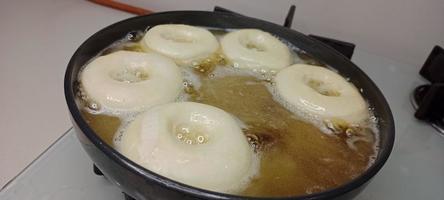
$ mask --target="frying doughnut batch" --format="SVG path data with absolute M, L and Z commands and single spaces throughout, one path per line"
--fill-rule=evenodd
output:
M 351 124 L 358 124 L 369 117 L 368 107 L 365 101 L 357 89 L 340 75 L 324 67 L 313 66 L 302 64 L 295 64 L 280 71 L 275 78 L 276 88 L 280 96 L 298 110 L 308 114 L 313 117 L 328 121 L 343 120 Z
M 80 78 L 83 88 L 89 97 L 98 104 L 111 110 L 141 110 L 156 105 L 174 101 L 181 91 L 182 77 L 180 70 L 173 61 L 161 55 L 152 53 L 143 53 L 127 51 L 120 51 L 111 54 L 99 57 L 94 60 L 85 67 L 80 75 Z
M 234 31 L 224 36 L 221 40 L 222 51 L 227 58 L 232 64 L 233 66 L 243 68 L 267 70 L 279 70 L 292 64 L 292 57 L 289 48 L 275 37 L 268 33 L 257 29 L 241 29 L 243 30 Z
M 209 57 L 217 51 L 219 47 L 219 43 L 212 33 L 205 29 L 186 25 L 157 25 L 149 30 L 145 35 L 142 41 L 142 46 L 146 52 L 153 51 L 164 55 L 174 60 L 177 64 L 184 65 L 188 65 L 192 63 L 197 63 Z
M 257 167 L 257 158 L 254 154 L 240 128 L 231 115 L 218 108 L 203 104 L 191 102 L 176 102 L 153 107 L 146 112 L 139 115 L 129 126 L 123 136 L 119 151 L 146 168 L 177 181 L 208 190 L 234 193 L 244 188 L 250 177 L 255 174 Z
M 275 74 L 273 87 L 279 97 L 287 104 L 302 112 L 321 120 L 339 119 L 351 124 L 358 124 L 369 117 L 367 104 L 357 89 L 338 74 L 324 67 L 292 63 L 292 55 L 290 49 L 277 38 L 266 32 L 255 29 L 242 29 L 227 33 L 219 40 L 206 29 L 192 26 L 170 24 L 156 26 L 148 30 L 140 42 L 145 52 L 118 51 L 110 54 L 98 57 L 85 66 L 79 77 L 82 89 L 90 100 L 100 105 L 103 109 L 119 112 L 137 112 L 135 119 L 130 122 L 121 135 L 121 142 L 116 146 L 117 150 L 135 162 L 146 168 L 169 178 L 197 187 L 214 191 L 236 193 L 252 179 L 258 170 L 258 157 L 243 133 L 239 123 L 231 114 L 213 106 L 189 102 L 176 102 L 183 88 L 184 77 L 181 69 L 198 63 L 216 54 L 222 54 L 228 64 L 240 70 L 261 71 L 271 71 Z

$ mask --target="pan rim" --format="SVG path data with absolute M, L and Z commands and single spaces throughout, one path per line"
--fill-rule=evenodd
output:
M 81 54 L 82 50 L 100 35 L 100 33 L 105 32 L 133 20 L 137 20 L 155 16 L 164 16 L 180 14 L 183 15 L 194 15 L 198 14 L 209 15 L 217 15 L 217 17 L 238 18 L 236 19 L 247 20 L 265 24 L 272 26 L 277 26 L 299 37 L 304 35 L 294 30 L 288 29 L 272 23 L 257 19 L 235 14 L 227 13 L 204 11 L 170 11 L 150 14 L 151 15 L 133 17 L 128 19 L 117 22 L 98 31 L 81 44 L 69 61 L 65 74 L 64 85 L 65 96 L 72 119 L 85 136 L 102 152 L 115 162 L 136 175 L 142 176 L 146 180 L 153 181 L 160 186 L 183 193 L 190 196 L 198 198 L 225 199 L 271 199 L 328 199 L 340 196 L 361 186 L 366 184 L 382 167 L 388 159 L 393 147 L 395 135 L 395 130 L 393 116 L 386 100 L 382 93 L 369 77 L 358 67 L 346 58 L 331 48 L 313 39 L 306 37 L 305 39 L 323 48 L 322 50 L 334 55 L 341 59 L 347 59 L 342 62 L 350 62 L 360 74 L 370 82 L 370 86 L 379 97 L 378 101 L 387 109 L 386 117 L 384 120 L 387 126 L 385 131 L 380 131 L 380 133 L 389 133 L 388 140 L 382 152 L 378 152 L 378 156 L 373 164 L 364 172 L 356 178 L 338 187 L 321 192 L 308 195 L 284 197 L 259 197 L 241 196 L 210 191 L 190 186 L 159 175 L 147 169 L 128 159 L 102 140 L 88 125 L 81 115 L 80 111 L 75 102 L 74 85 L 73 74 L 76 58 Z

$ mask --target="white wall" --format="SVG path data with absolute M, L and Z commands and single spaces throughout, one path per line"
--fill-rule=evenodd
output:
M 420 68 L 433 47 L 438 44 L 444 47 L 444 0 L 278 0 L 203 0 L 185 0 L 181 1 L 173 0 L 126 0 L 125 2 L 151 9 L 155 11 L 180 10 L 211 10 L 216 4 L 246 15 L 270 21 L 281 24 L 289 6 L 294 3 L 297 7 L 293 28 L 304 33 L 310 33 L 335 38 L 352 42 L 365 51 L 397 60 Z

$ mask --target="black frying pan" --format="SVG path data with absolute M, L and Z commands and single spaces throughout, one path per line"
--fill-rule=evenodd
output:
M 275 24 L 260 20 L 230 13 L 195 11 L 175 11 L 171 12 L 157 13 L 145 16 L 131 18 L 114 24 L 103 29 L 93 35 L 80 46 L 72 57 L 66 70 L 64 86 L 66 100 L 69 108 L 73 125 L 80 141 L 92 160 L 108 179 L 129 195 L 139 200 L 154 199 L 349 199 L 355 196 L 381 168 L 388 158 L 394 142 L 394 124 L 391 111 L 383 95 L 374 83 L 370 80 L 368 76 L 348 59 L 334 50 L 313 39 L 293 30 Z M 257 28 L 271 33 L 288 41 L 323 63 L 335 69 L 345 77 L 349 77 L 351 82 L 357 87 L 363 89 L 363 95 L 369 102 L 379 120 L 378 124 L 380 132 L 380 148 L 375 163 L 363 174 L 345 185 L 323 192 L 305 196 L 278 198 L 253 198 L 217 193 L 191 187 L 174 181 L 156 174 L 136 164 L 119 153 L 98 137 L 82 117 L 80 111 L 75 102 L 75 89 L 78 73 L 82 66 L 101 51 L 114 42 L 125 37 L 130 31 L 144 30 L 155 25 L 168 23 L 193 25 L 223 29 Z

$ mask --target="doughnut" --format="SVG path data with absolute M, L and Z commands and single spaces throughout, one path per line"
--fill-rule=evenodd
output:
M 130 123 L 122 135 L 120 143 L 116 145 L 118 150 L 124 155 L 144 167 L 161 175 L 192 186 L 219 192 L 237 192 L 246 184 L 254 172 L 254 153 L 241 129 L 233 117 L 219 108 L 203 104 L 191 102 L 176 102 L 153 107 L 136 117 L 134 121 Z
M 222 50 L 225 56 L 235 67 L 266 70 L 279 70 L 292 64 L 292 57 L 289 48 L 277 38 L 266 32 L 256 29 L 243 29 L 234 31 L 227 34 L 221 39 L 221 44 Z
M 323 120 L 330 120 L 339 119 L 351 124 L 358 123 L 369 117 L 368 108 L 366 103 L 358 90 L 350 83 L 338 74 L 324 67 L 301 64 L 295 64 L 280 71 L 275 78 L 276 88 L 279 96 L 286 102 L 300 110 Z
M 174 101 L 178 96 L 182 88 L 182 75 L 178 66 L 170 59 L 158 54 L 152 53 L 145 53 L 126 51 L 118 51 L 107 55 L 96 58 L 85 67 L 80 75 L 80 81 L 82 84 L 82 88 L 88 97 L 93 101 L 101 106 L 112 110 L 131 111 L 148 108 L 155 105 Z
M 213 34 L 206 29 L 187 25 L 173 24 L 169 24 L 167 25 L 158 25 L 148 30 L 142 40 L 142 47 L 147 51 L 154 51 L 174 59 L 177 64 L 182 65 L 187 65 L 200 62 L 214 54 L 219 49 L 219 43 Z

